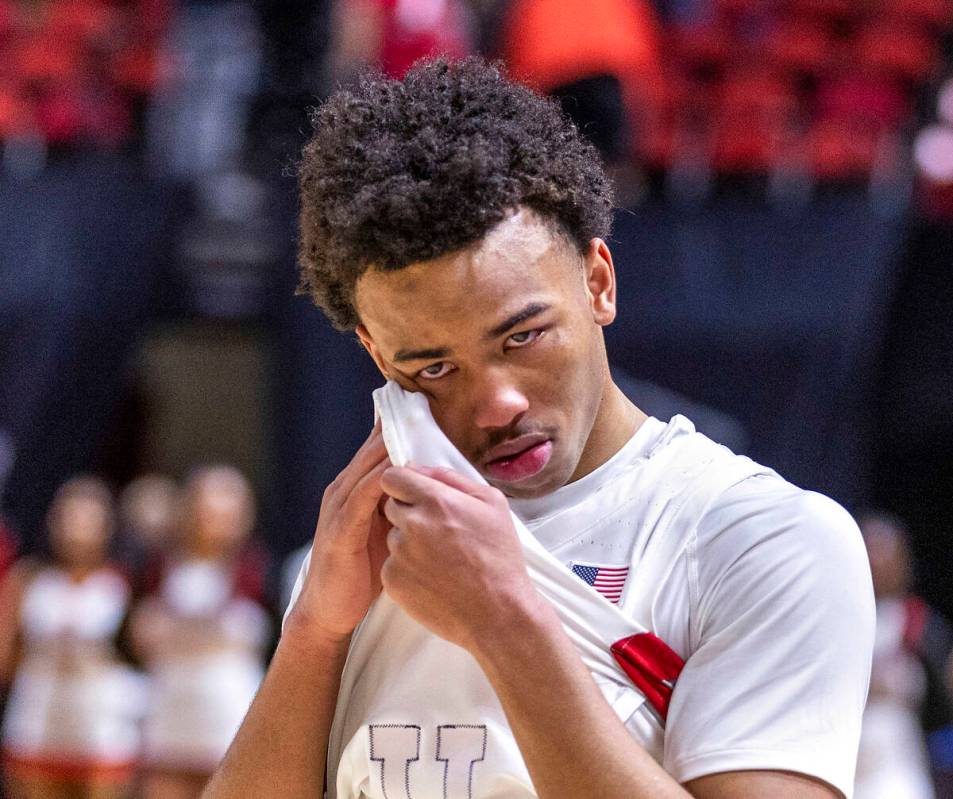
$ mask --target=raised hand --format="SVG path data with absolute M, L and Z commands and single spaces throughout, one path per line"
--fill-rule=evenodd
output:
M 350 462 L 324 492 L 312 552 L 309 571 L 300 595 L 285 624 L 285 634 L 316 636 L 331 642 L 345 642 L 381 590 L 380 570 L 387 556 L 386 535 L 391 526 L 382 513 L 383 496 L 379 478 L 390 465 L 378 423 Z
M 387 518 L 394 526 L 386 538 L 389 555 L 382 570 L 383 589 L 411 616 L 443 638 L 474 651 L 494 625 L 506 623 L 508 615 L 536 607 L 540 599 L 528 577 L 519 542 L 504 495 L 495 488 L 477 483 L 450 470 L 416 466 L 387 468 L 380 483 L 389 498 L 383 506 Z

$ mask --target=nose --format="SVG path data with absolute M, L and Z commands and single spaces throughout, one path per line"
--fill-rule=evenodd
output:
M 515 386 L 509 383 L 490 379 L 478 387 L 474 385 L 473 406 L 473 422 L 482 429 L 505 428 L 511 425 L 524 413 L 528 410 L 529 404 L 528 398 Z

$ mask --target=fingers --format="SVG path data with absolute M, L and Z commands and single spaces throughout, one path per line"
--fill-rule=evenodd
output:
M 414 465 L 409 467 L 416 472 L 472 496 L 483 499 L 487 488 L 485 484 L 479 483 L 454 470 L 446 468 Z
M 378 421 L 365 441 L 355 454 L 350 463 L 346 466 L 329 487 L 329 493 L 340 503 L 345 502 L 354 488 L 368 472 L 376 468 L 387 457 L 387 453 L 382 436 L 380 422 Z
M 361 517 L 369 517 L 376 509 L 382 498 L 383 491 L 380 484 L 381 478 L 385 471 L 391 467 L 389 459 L 385 457 L 381 460 L 357 482 L 346 499 L 348 510 Z
M 365 441 L 357 451 L 351 461 L 349 465 L 353 465 L 358 471 L 364 471 L 370 465 L 376 464 L 379 460 L 382 452 L 386 453 L 382 432 L 381 423 L 378 419 Z
M 385 502 L 383 508 L 384 515 L 389 523 L 395 528 L 403 526 L 410 527 L 410 520 L 407 515 L 415 506 L 400 501 L 390 497 Z
M 381 475 L 390 467 L 390 461 L 386 457 L 360 478 L 344 501 L 342 509 L 350 523 L 342 524 L 336 531 L 341 541 L 349 550 L 360 551 L 366 548 L 371 528 L 372 515 L 376 513 L 383 494 L 380 484 Z
M 421 520 L 430 516 L 438 507 L 449 513 L 459 512 L 474 499 L 481 503 L 493 504 L 488 493 L 495 490 L 482 485 L 448 469 L 415 466 L 411 467 L 391 467 L 384 470 L 380 482 L 384 494 L 389 497 L 383 505 L 384 515 L 393 526 L 415 530 Z M 429 507 L 422 511 L 423 506 Z
M 393 467 L 385 471 L 381 481 L 382 488 L 389 495 L 405 503 L 414 504 L 424 501 L 450 489 L 472 497 L 485 500 L 487 488 L 452 470 L 432 467 L 415 466 L 408 467 Z
M 435 480 L 408 467 L 393 467 L 386 470 L 381 479 L 381 486 L 384 492 L 395 499 L 408 504 L 415 504 L 423 501 L 432 495 L 439 485 Z

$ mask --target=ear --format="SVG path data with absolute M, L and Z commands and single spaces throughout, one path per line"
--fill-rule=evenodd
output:
M 595 238 L 590 241 L 588 250 L 584 259 L 584 271 L 587 295 L 595 324 L 606 326 L 614 321 L 616 314 L 616 284 L 614 267 L 611 253 L 605 241 L 599 238 Z
M 365 325 L 361 324 L 354 329 L 361 343 L 373 359 L 379 370 L 385 379 L 390 379 L 385 363 L 378 348 Z

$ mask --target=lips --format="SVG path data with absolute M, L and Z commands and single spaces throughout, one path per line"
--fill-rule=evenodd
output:
M 503 444 L 491 451 L 492 459 L 486 462 L 485 467 L 487 471 L 494 479 L 506 482 L 513 482 L 531 477 L 540 472 L 547 464 L 552 454 L 553 445 L 552 440 L 538 436 L 525 436 Z

